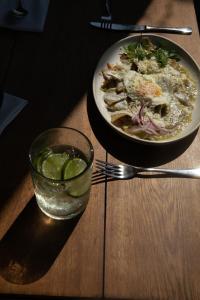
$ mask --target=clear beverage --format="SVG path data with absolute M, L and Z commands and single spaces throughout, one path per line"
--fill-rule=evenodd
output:
M 58 145 L 50 143 L 50 146 L 44 147 L 36 147 L 37 150 L 33 152 L 31 157 L 32 175 L 36 199 L 39 207 L 46 215 L 56 219 L 69 219 L 81 213 L 85 208 L 89 199 L 91 183 L 92 169 L 91 157 L 73 145 L 59 144 Z M 82 150 L 86 150 L 84 146 Z

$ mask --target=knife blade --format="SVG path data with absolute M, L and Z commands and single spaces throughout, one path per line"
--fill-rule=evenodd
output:
M 155 26 L 143 25 L 139 25 L 123 24 L 106 22 L 106 21 L 101 22 L 95 21 L 91 21 L 90 24 L 91 26 L 102 29 L 109 30 L 123 31 L 134 32 L 139 32 L 137 33 L 144 32 L 152 32 L 163 33 L 182 34 L 188 35 L 192 34 L 192 28 L 190 27 L 183 27 Z

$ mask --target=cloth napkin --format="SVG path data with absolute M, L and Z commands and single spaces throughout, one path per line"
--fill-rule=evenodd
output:
M 23 17 L 16 17 L 12 15 L 11 11 L 16 8 L 17 2 L 16 0 L 0 0 L 0 27 L 3 27 L 15 30 L 23 31 L 42 32 L 44 27 L 45 22 L 48 10 L 49 2 L 49 0 L 22 0 L 22 4 L 24 8 L 28 11 L 27 15 Z
M 14 119 L 21 111 L 26 105 L 28 103 L 27 100 L 21 98 L 5 93 L 0 92 L 0 134 L 1 134 L 8 124 L 12 122 Z

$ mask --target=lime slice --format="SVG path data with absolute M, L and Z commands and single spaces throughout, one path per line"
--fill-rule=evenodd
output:
M 43 160 L 42 167 L 42 173 L 45 177 L 56 180 L 61 180 L 62 178 L 62 171 L 64 166 L 66 162 L 69 158 L 69 156 L 68 154 L 64 152 L 65 153 L 54 153 L 50 154 L 47 158 Z
M 65 179 L 69 179 L 74 177 L 78 175 L 84 171 L 86 169 L 87 165 L 87 164 L 83 159 L 79 158 L 74 158 L 72 159 L 71 159 L 67 162 L 64 170 L 63 177 Z
M 91 170 L 89 169 L 84 175 L 73 180 L 68 190 L 68 194 L 73 197 L 80 197 L 84 195 L 88 192 L 89 192 L 91 184 Z
M 52 152 L 52 150 L 48 148 L 46 148 L 42 150 L 35 159 L 33 165 L 34 163 L 34 165 L 38 172 L 41 172 L 42 170 L 42 164 L 43 160 L 49 156 Z

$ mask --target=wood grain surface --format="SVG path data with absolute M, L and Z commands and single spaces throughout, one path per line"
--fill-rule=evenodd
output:
M 200 186 L 198 180 L 153 177 L 137 178 L 127 181 L 93 181 L 89 203 L 84 213 L 71 221 L 55 221 L 45 216 L 37 207 L 29 171 L 28 152 L 32 141 L 40 132 L 50 127 L 69 126 L 79 129 L 88 136 L 94 146 L 95 158 L 117 162 L 121 161 L 141 165 L 151 166 L 166 165 L 170 167 L 190 167 L 200 165 L 199 146 L 200 138 L 197 132 L 187 139 L 177 144 L 164 147 L 146 147 L 125 140 L 112 130 L 104 121 L 96 108 L 92 93 L 92 78 L 95 67 L 103 52 L 116 41 L 126 36 L 126 33 L 108 32 L 88 27 L 88 21 L 99 17 L 103 12 L 104 2 L 88 0 L 80 1 L 51 0 L 43 33 L 17 32 L 4 29 L 0 29 L 0 87 L 6 92 L 27 99 L 29 103 L 25 108 L 0 136 L 0 164 L 1 168 L 0 199 L 0 298 L 9 297 L 35 298 L 35 296 L 51 296 L 97 298 L 152 299 L 180 300 L 200 299 L 200 268 L 199 264 L 200 242 L 200 207 L 199 202 Z M 123 0 L 123 5 L 118 1 L 111 1 L 114 20 L 120 22 L 160 25 L 182 26 L 186 25 L 194 27 L 192 36 L 165 35 L 186 48 L 200 64 L 199 34 L 192 0 L 141 0 L 136 4 L 131 0 Z
M 137 178 L 127 181 L 107 183 L 106 227 L 105 278 L 105 297 L 114 298 L 139 299 L 200 299 L 200 267 L 199 263 L 200 243 L 200 206 L 199 202 L 200 188 L 199 180 L 195 179 L 162 178 L 147 176 L 143 178 Z M 165 165 L 172 168 L 186 168 L 200 166 L 199 144 L 200 140 L 199 132 L 189 140 L 179 144 L 165 147 L 145 147 L 136 144 L 132 145 L 127 141 L 123 141 L 115 135 L 115 147 L 119 152 L 113 150 L 108 157 L 108 161 L 116 162 L 120 160 L 138 165 L 141 164 L 150 166 L 157 165 Z M 194 33 L 190 36 L 167 35 L 182 46 L 200 63 L 199 35 L 192 1 L 152 1 L 139 21 L 142 24 L 181 26 L 192 26 Z
M 43 215 L 37 207 L 33 193 L 33 189 L 30 175 L 27 174 L 11 197 L 6 200 L 9 202 L 1 211 L 0 228 L 1 237 L 0 252 L 1 261 L 0 266 L 0 293 L 15 294 L 61 296 L 65 295 L 85 297 L 98 297 L 102 295 L 103 275 L 104 220 L 104 185 L 96 185 L 92 187 L 89 203 L 85 211 L 82 216 L 69 221 L 55 221 Z M 77 128 L 77 123 L 82 127 L 82 131 L 86 133 L 88 137 L 95 146 L 95 156 L 101 157 L 105 159 L 101 147 L 97 142 L 88 125 L 86 108 L 87 98 L 83 97 L 74 111 L 76 116 L 72 113 L 62 122 L 61 126 L 69 126 Z M 84 113 L 85 118 L 81 121 L 76 118 Z
M 69 126 L 79 129 L 88 136 L 94 147 L 95 158 L 100 157 L 106 160 L 106 152 L 98 141 L 88 119 L 93 119 L 94 109 L 90 107 L 91 97 L 87 96 L 88 87 L 91 87 L 91 77 L 99 55 L 91 55 L 91 50 L 98 52 L 97 45 L 87 51 L 88 45 L 83 42 L 90 39 L 88 28 L 88 17 L 90 1 L 80 4 L 80 9 L 78 13 L 76 3 L 69 4 L 65 1 L 51 1 L 44 31 L 43 33 L 15 32 L 1 29 L 0 34 L 1 43 L 0 56 L 0 75 L 2 90 L 28 100 L 28 105 L 6 129 L 0 137 L 0 165 L 4 173 L 1 177 L 0 216 L 0 293 L 3 299 L 5 294 L 12 295 L 26 295 L 93 297 L 101 297 L 103 292 L 104 224 L 105 194 L 105 184 L 93 185 L 88 206 L 82 215 L 70 221 L 54 221 L 42 214 L 37 207 L 34 195 L 32 183 L 29 172 L 28 153 L 32 141 L 40 132 L 50 127 L 63 126 Z M 79 21 L 72 30 L 68 27 L 77 17 Z

